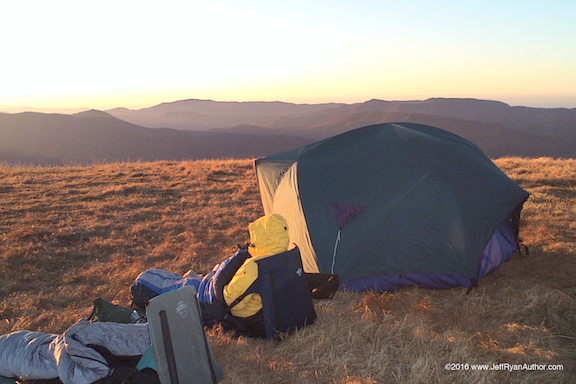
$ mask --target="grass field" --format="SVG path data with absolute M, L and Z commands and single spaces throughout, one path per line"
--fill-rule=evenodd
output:
M 207 330 L 217 359 L 227 375 L 221 383 L 511 383 L 576 382 L 576 160 L 503 158 L 494 162 L 531 195 L 523 211 L 521 235 L 531 254 L 517 256 L 485 278 L 468 296 L 464 288 L 442 290 L 403 289 L 394 293 L 359 293 L 339 292 L 333 300 L 314 302 L 319 319 L 312 325 L 278 342 L 232 337 L 218 329 Z M 120 305 L 129 306 L 129 288 L 137 274 L 149 268 L 159 268 L 183 274 L 190 268 L 201 274 L 236 251 L 236 244 L 247 241 L 247 224 L 263 214 L 251 160 L 221 161 L 129 163 L 41 168 L 18 166 L 0 166 L 0 334 L 24 329 L 60 333 L 91 312 L 94 298 L 101 297 Z M 500 370 L 472 370 L 472 364 L 496 365 Z M 509 371 L 507 364 L 520 366 L 526 369 Z

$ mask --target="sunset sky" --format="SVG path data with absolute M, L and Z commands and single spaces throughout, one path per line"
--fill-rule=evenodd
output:
M 2 4 L 0 62 L 0 110 L 8 106 L 26 106 L 38 108 L 93 108 L 102 110 L 118 107 L 138 109 L 165 102 L 191 98 L 224 101 L 282 101 L 300 103 L 340 102 L 353 103 L 372 99 L 395 100 L 420 100 L 432 97 L 467 97 L 505 101 L 510 105 L 576 108 L 576 0 L 538 0 L 435 0 L 386 0 L 194 1 L 126 1 L 28 1 L 8 1 Z

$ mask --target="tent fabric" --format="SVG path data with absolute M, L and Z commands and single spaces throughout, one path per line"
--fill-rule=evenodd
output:
M 507 220 L 512 222 L 503 230 L 509 232 L 518 226 L 518 217 L 512 214 L 527 199 L 528 194 L 511 180 L 474 144 L 454 134 L 435 127 L 410 123 L 389 123 L 359 128 L 310 145 L 256 160 L 255 167 L 265 214 L 278 213 L 287 218 L 291 240 L 299 246 L 306 272 L 332 273 L 339 274 L 342 286 L 359 290 L 381 285 L 394 288 L 405 284 L 429 287 L 467 286 L 472 278 L 484 276 L 510 257 L 513 251 L 503 242 L 490 242 L 499 224 Z M 345 207 L 364 207 L 346 221 Z M 364 285 L 357 282 L 368 277 L 372 279 Z

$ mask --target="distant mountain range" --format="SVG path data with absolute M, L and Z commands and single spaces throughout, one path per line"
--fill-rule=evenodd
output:
M 412 122 L 432 125 L 455 133 L 475 143 L 490 157 L 514 156 L 535 157 L 541 156 L 562 157 L 576 157 L 576 109 L 512 107 L 502 102 L 471 99 L 442 99 L 436 98 L 423 101 L 393 101 L 371 100 L 363 103 L 295 104 L 279 102 L 218 102 L 206 100 L 182 100 L 137 110 L 118 108 L 106 111 L 87 111 L 71 115 L 27 112 L 11 114 L 0 112 L 0 161 L 40 164 L 82 164 L 97 162 L 200 159 L 205 158 L 246 158 L 263 156 L 290 149 L 332 136 L 358 127 L 387 122 Z

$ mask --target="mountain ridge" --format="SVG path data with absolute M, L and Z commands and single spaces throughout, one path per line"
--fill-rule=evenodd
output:
M 90 111 L 75 115 L 44 114 L 29 112 L 14 115 L 0 114 L 0 137 L 5 138 L 0 143 L 0 161 L 13 163 L 18 162 L 47 165 L 86 164 L 97 162 L 113 162 L 198 159 L 209 158 L 248 158 L 262 156 L 281 151 L 287 146 L 294 147 L 308 144 L 311 140 L 285 135 L 278 137 L 234 133 L 223 133 L 203 131 L 184 131 L 168 128 L 160 128 L 156 129 L 141 127 L 114 117 L 102 111 Z
M 261 125 L 276 128 L 284 126 L 305 126 L 310 125 L 305 119 L 312 118 L 320 118 L 324 115 L 342 115 L 361 111 L 394 112 L 409 112 L 458 118 L 464 120 L 498 123 L 518 129 L 537 131 L 542 124 L 559 122 L 563 126 L 567 124 L 573 129 L 576 125 L 576 108 L 539 108 L 516 106 L 511 106 L 501 101 L 485 100 L 469 98 L 432 98 L 425 100 L 399 101 L 389 101 L 374 99 L 365 102 L 349 104 L 338 103 L 316 104 L 297 104 L 278 102 L 220 102 L 192 99 L 161 104 L 139 110 L 130 110 L 129 114 L 120 116 L 113 109 L 106 112 L 128 121 L 139 116 L 146 116 L 150 127 L 164 126 L 181 129 L 194 129 L 194 121 L 190 120 L 177 127 L 162 123 L 162 116 L 168 111 L 190 112 L 205 116 L 233 116 L 241 121 L 236 124 L 228 124 L 219 127 L 216 119 L 213 125 L 217 128 L 223 128 L 241 124 Z M 276 119 L 274 124 L 262 123 L 265 118 L 287 118 L 301 121 L 297 124 L 278 124 Z M 279 112 L 275 107 L 276 105 L 291 106 Z M 260 120 L 249 121 L 256 113 Z
M 69 115 L 53 113 L 22 112 L 14 114 L 0 113 L 0 161 L 52 164 L 146 160 L 175 160 L 209 158 L 253 158 L 291 149 L 353 129 L 374 124 L 393 122 L 409 122 L 432 125 L 455 133 L 476 144 L 490 157 L 520 156 L 525 157 L 576 157 L 576 109 L 515 107 L 499 101 L 471 99 L 432 98 L 427 100 L 389 101 L 374 99 L 361 103 L 298 104 L 281 102 L 224 102 L 191 99 L 165 103 L 139 110 L 120 108 L 105 111 L 89 110 Z

